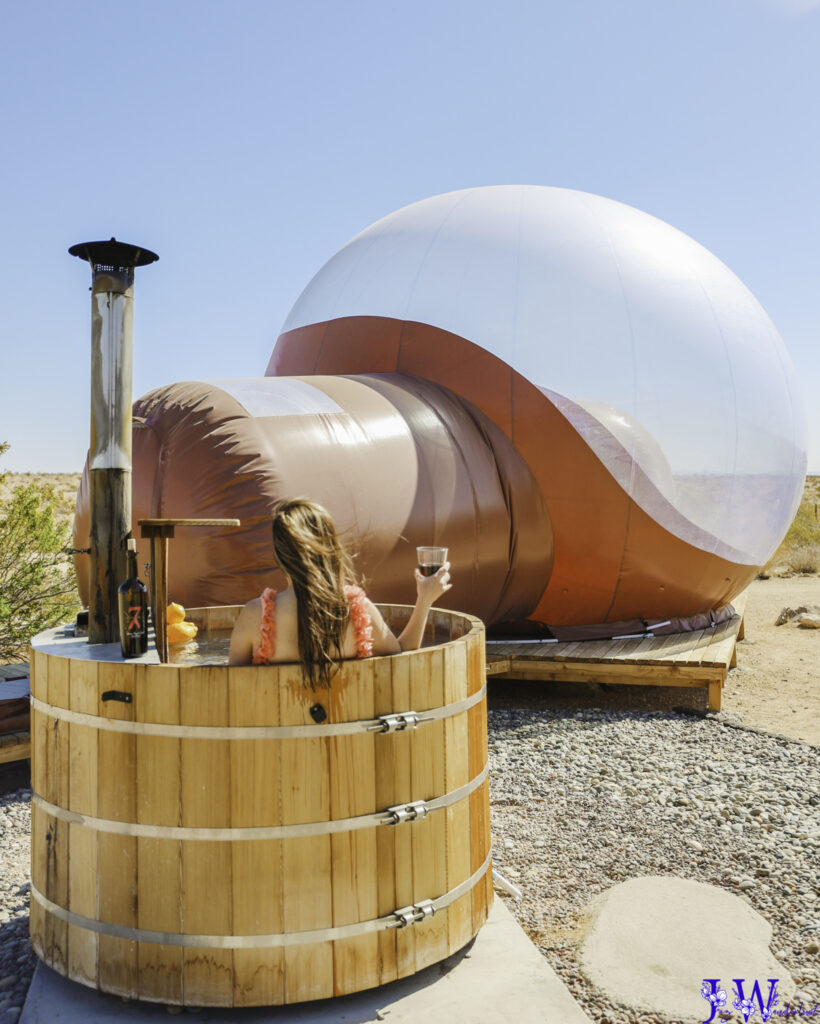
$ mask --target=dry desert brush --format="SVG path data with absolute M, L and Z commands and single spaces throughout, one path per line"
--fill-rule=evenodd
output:
M 0 505 L 0 663 L 25 659 L 29 641 L 37 633 L 73 616 L 77 606 L 76 584 L 72 565 L 64 550 L 70 541 L 70 526 L 66 523 L 58 523 L 55 517 L 55 496 L 51 489 L 33 483 L 15 489 L 9 498 Z M 7 450 L 8 444 L 0 442 L 0 456 Z
M 788 573 L 820 573 L 820 495 L 818 495 L 818 477 L 808 477 L 806 483 L 802 500 L 789 530 L 780 547 L 768 564 L 767 568 L 775 568 Z

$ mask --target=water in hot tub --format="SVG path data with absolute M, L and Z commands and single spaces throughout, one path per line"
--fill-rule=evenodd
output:
M 195 639 L 186 643 L 169 644 L 169 660 L 171 664 L 211 666 L 216 665 L 227 665 L 229 653 L 231 630 L 211 630 L 207 632 L 201 630 Z

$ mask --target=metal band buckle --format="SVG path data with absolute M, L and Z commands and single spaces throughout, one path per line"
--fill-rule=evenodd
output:
M 380 716 L 377 723 L 372 727 L 373 731 L 387 732 L 400 731 L 408 729 L 415 729 L 419 723 L 420 717 L 414 710 L 402 713 L 397 713 Z
M 393 825 L 424 818 L 428 815 L 428 808 L 425 801 L 421 800 L 407 804 L 394 806 L 387 809 L 386 813 L 393 817 L 386 823 Z
M 428 899 L 407 907 L 394 911 L 394 916 L 397 920 L 397 924 L 399 928 L 403 928 L 418 922 L 432 917 L 436 911 L 432 900 Z

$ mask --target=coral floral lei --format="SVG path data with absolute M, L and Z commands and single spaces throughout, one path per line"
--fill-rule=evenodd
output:
M 357 658 L 361 659 L 372 656 L 374 647 L 372 623 L 367 607 L 365 593 L 361 587 L 354 585 L 345 585 L 344 592 L 349 604 L 357 651 Z M 276 635 L 275 604 L 277 592 L 271 588 L 266 588 L 261 595 L 262 612 L 259 647 L 253 652 L 252 663 L 256 665 L 263 665 L 268 663 L 275 653 Z

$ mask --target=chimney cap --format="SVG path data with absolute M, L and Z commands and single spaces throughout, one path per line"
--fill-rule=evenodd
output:
M 150 250 L 132 244 L 121 242 L 113 237 L 106 241 L 95 241 L 75 244 L 67 250 L 70 254 L 88 261 L 95 270 L 122 271 L 149 264 L 158 260 L 159 256 Z

